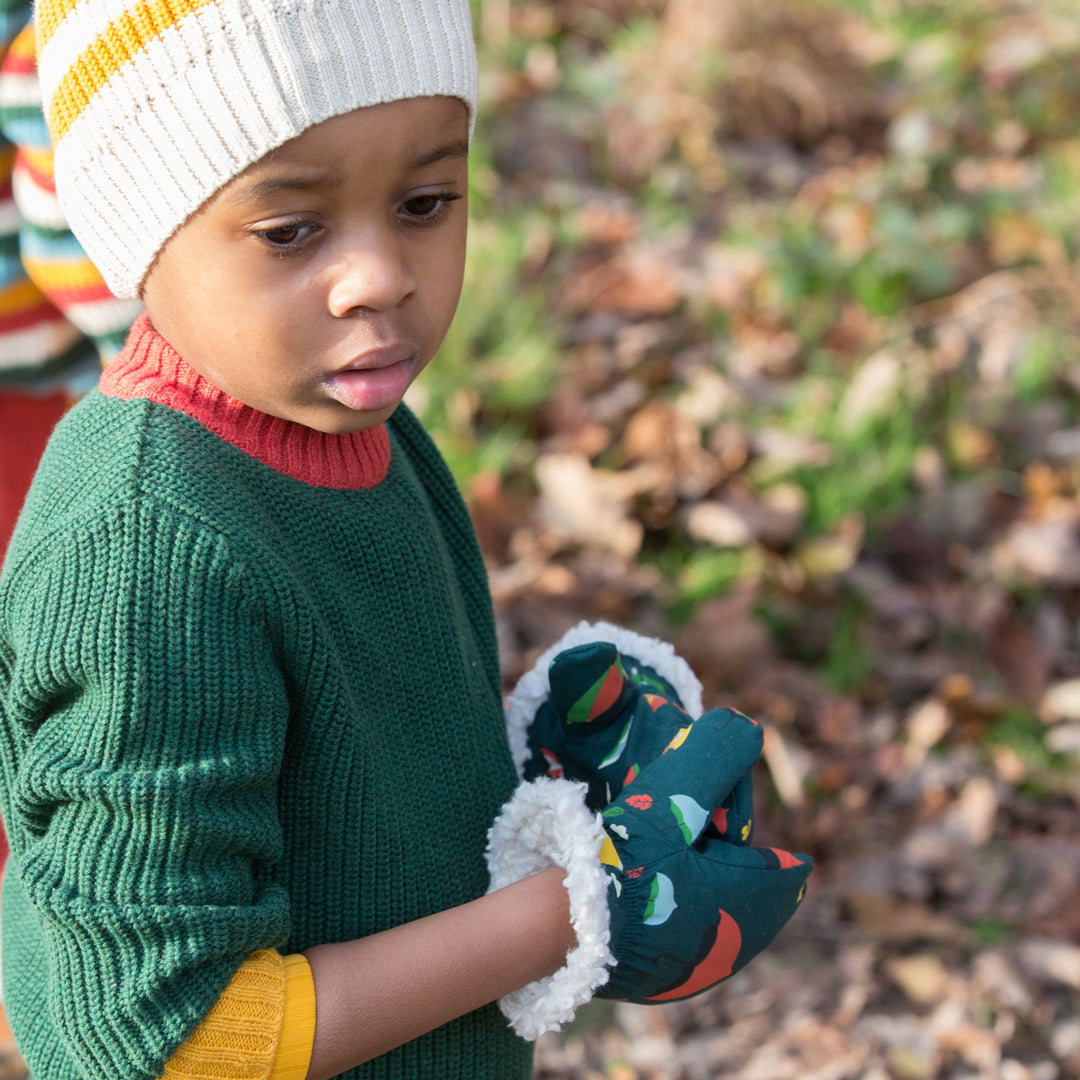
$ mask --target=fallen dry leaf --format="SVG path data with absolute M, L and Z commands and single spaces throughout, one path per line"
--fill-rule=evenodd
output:
M 950 976 L 946 967 L 936 955 L 923 953 L 891 959 L 886 965 L 886 970 L 889 976 L 912 1002 L 923 1005 L 939 1001 L 943 997 L 950 982 Z
M 685 515 L 686 528 L 691 538 L 719 547 L 741 548 L 754 540 L 754 533 L 744 516 L 731 507 L 717 501 L 703 501 L 695 504 L 688 509 Z
M 899 900 L 890 896 L 876 893 L 854 892 L 847 898 L 858 924 L 871 939 L 882 942 L 905 943 L 920 941 L 955 942 L 968 939 L 968 931 L 949 915 L 936 913 L 922 903 Z
M 1065 720 L 1080 721 L 1080 678 L 1060 681 L 1047 688 L 1038 706 L 1038 712 L 1044 722 L 1050 724 Z
M 797 811 L 806 805 L 806 798 L 804 789 L 810 763 L 806 754 L 797 754 L 774 726 L 767 723 L 764 727 L 764 744 L 762 756 L 767 765 L 778 794 L 785 805 Z
M 639 551 L 643 533 L 642 525 L 629 516 L 625 489 L 616 474 L 593 468 L 585 457 L 573 455 L 546 455 L 537 462 L 536 471 L 541 494 L 540 513 L 549 526 L 570 541 L 608 551 L 623 559 L 631 559 Z

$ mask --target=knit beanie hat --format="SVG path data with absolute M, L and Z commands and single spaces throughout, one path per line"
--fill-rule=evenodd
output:
M 116 296 L 133 297 L 164 243 L 200 206 L 238 174 L 272 150 L 316 124 L 359 107 L 414 97 L 442 95 L 462 98 L 475 120 L 477 73 L 468 0 L 39 0 L 36 10 L 40 74 L 46 115 L 54 144 L 56 191 L 73 232 Z

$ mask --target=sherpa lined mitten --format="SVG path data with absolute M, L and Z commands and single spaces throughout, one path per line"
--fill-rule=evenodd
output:
M 809 857 L 771 849 L 756 849 L 706 834 L 712 807 L 723 805 L 760 755 L 763 737 L 759 725 L 733 710 L 711 710 L 692 724 L 681 742 L 648 764 L 599 817 L 586 808 L 584 784 L 547 778 L 521 784 L 489 832 L 488 862 L 493 890 L 552 865 L 562 865 L 578 944 L 561 970 L 502 999 L 500 1005 L 517 1033 L 528 1039 L 558 1027 L 594 994 L 643 1003 L 670 1001 L 696 994 L 738 971 L 773 939 L 800 903 L 812 865 Z

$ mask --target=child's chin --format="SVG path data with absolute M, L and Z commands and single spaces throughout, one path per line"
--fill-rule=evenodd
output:
M 388 420 L 400 403 L 396 401 L 392 406 L 376 411 L 355 411 L 341 408 L 326 414 L 300 418 L 295 418 L 305 425 L 326 434 L 342 435 L 353 434 L 374 428 Z

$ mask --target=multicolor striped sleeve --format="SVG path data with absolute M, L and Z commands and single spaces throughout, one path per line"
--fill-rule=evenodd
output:
M 128 328 L 141 309 L 137 301 L 115 299 L 69 229 L 55 194 L 51 141 L 43 115 L 35 55 L 35 32 L 26 0 L 6 0 L 10 10 L 5 13 L 0 1 L 0 33 L 7 32 L 0 61 L 0 347 L 0 385 L 56 385 L 57 380 L 74 380 L 73 396 L 77 395 L 79 379 L 91 385 L 102 361 L 107 361 L 120 350 Z

